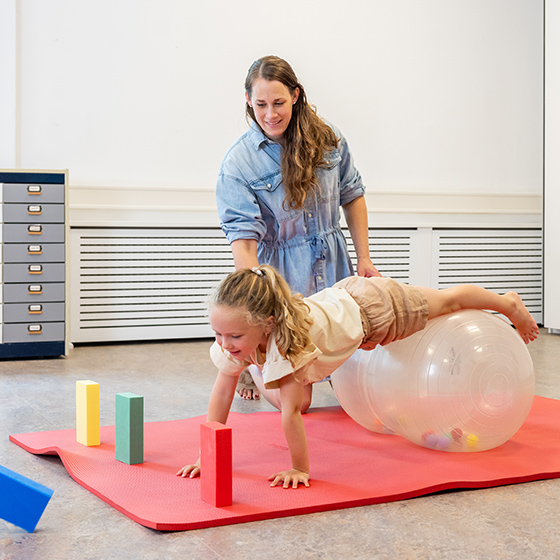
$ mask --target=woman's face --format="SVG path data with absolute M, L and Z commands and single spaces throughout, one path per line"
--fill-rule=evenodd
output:
M 254 80 L 251 98 L 246 92 L 246 98 L 249 105 L 253 108 L 256 120 L 264 132 L 267 137 L 274 141 L 278 142 L 282 139 L 292 117 L 292 109 L 299 96 L 299 88 L 295 89 L 293 95 L 284 84 L 278 81 L 270 81 L 260 78 Z

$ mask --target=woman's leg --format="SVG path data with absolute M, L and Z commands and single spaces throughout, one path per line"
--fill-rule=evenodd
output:
M 279 410 L 281 410 L 280 389 L 265 389 L 261 371 L 255 366 L 251 364 L 248 369 L 261 395 L 273 406 Z M 312 397 L 312 384 L 304 386 L 301 412 L 303 413 L 307 411 L 311 403 Z
M 513 291 L 500 295 L 475 285 L 464 284 L 440 290 L 422 287 L 418 287 L 427 298 L 429 311 L 429 319 L 464 309 L 490 310 L 503 314 L 514 324 L 525 343 L 536 339 L 538 332 L 538 326 L 523 303 L 519 295 Z

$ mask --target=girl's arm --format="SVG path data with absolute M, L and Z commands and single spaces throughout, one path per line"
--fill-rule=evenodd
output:
M 207 422 L 211 422 L 216 421 L 225 424 L 228 417 L 235 391 L 239 375 L 230 375 L 219 371 L 210 396 L 207 418 Z
M 345 217 L 352 239 L 358 259 L 357 264 L 357 270 L 358 276 L 369 277 L 381 275 L 370 259 L 369 246 L 367 208 L 364 196 L 363 195 L 342 206 Z
M 268 480 L 272 481 L 271 486 L 282 484 L 285 489 L 291 485 L 294 489 L 301 483 L 309 487 L 309 461 L 307 439 L 301 414 L 301 409 L 303 393 L 303 385 L 295 379 L 293 375 L 288 375 L 281 380 L 280 387 L 280 392 L 282 423 L 284 432 L 290 452 L 292 468 L 286 471 L 282 471 L 271 476 Z
M 238 380 L 238 376 L 230 375 L 219 372 L 212 390 L 209 402 L 207 418 L 207 422 L 216 421 L 225 424 L 228 416 Z M 178 476 L 194 478 L 200 474 L 200 457 L 195 464 L 185 466 L 176 473 Z

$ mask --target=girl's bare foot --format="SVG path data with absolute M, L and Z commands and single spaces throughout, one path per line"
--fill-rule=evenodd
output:
M 520 296 L 516 292 L 510 291 L 503 296 L 511 302 L 512 309 L 508 316 L 511 321 L 518 331 L 521 337 L 526 344 L 536 339 L 539 332 L 538 326 L 526 307 L 525 306 Z
M 237 389 L 236 389 L 239 396 L 245 399 L 250 400 L 260 400 L 260 393 L 252 378 L 250 373 L 247 369 L 241 372 L 238 380 Z

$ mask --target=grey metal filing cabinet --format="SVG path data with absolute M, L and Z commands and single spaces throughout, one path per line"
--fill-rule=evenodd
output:
M 67 252 L 68 232 L 67 215 L 68 171 L 32 171 L 6 170 L 0 172 L 1 271 L 0 275 L 2 291 L 0 297 L 0 359 L 31 357 L 47 357 L 67 355 L 69 345 L 67 311 Z

